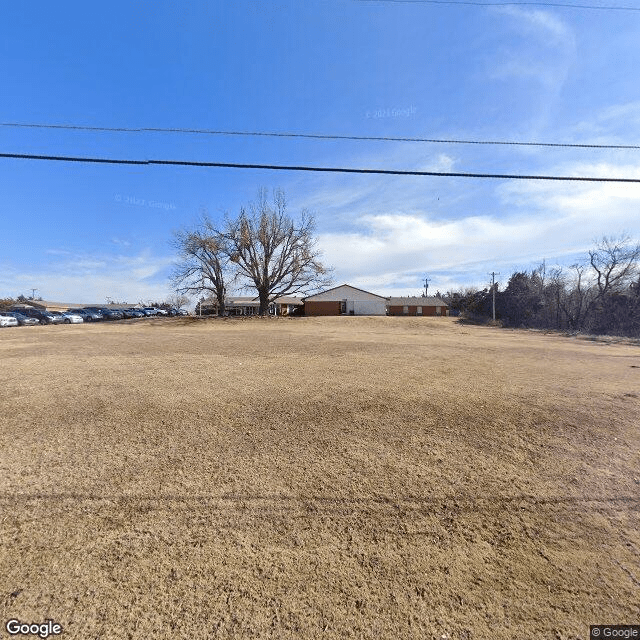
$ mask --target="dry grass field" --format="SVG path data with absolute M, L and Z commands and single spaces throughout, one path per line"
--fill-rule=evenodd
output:
M 313 318 L 265 320 L 202 320 L 186 318 L 0 330 L 0 619 L 9 620 L 59 622 L 67 639 L 291 638 L 588 639 L 589 624 L 636 623 L 640 620 L 640 348 L 538 333 L 459 325 L 453 318 Z

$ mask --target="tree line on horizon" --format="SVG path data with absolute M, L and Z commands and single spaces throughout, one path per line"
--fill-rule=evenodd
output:
M 558 267 L 547 271 L 545 263 L 530 271 L 519 271 L 512 274 L 505 289 L 495 291 L 495 317 L 503 326 L 561 330 L 632 337 L 640 337 L 640 244 L 634 244 L 628 235 L 616 237 L 603 237 L 588 254 L 585 260 L 565 268 Z M 492 318 L 494 290 L 490 287 L 481 290 L 469 288 L 440 295 L 450 308 L 471 322 L 486 322 Z

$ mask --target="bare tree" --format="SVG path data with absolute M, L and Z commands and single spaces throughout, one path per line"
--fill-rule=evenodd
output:
M 176 232 L 172 243 L 181 253 L 181 260 L 174 269 L 171 280 L 173 287 L 178 294 L 192 294 L 199 295 L 205 293 L 213 294 L 217 301 L 218 313 L 224 316 L 228 280 L 233 280 L 233 275 L 229 269 L 229 259 L 224 237 L 216 231 L 210 221 L 205 220 L 201 228 L 194 230 L 184 230 Z
M 180 309 L 186 305 L 189 301 L 189 297 L 176 291 L 176 294 L 169 297 L 167 301 L 170 306 L 177 309 Z
M 595 250 L 589 251 L 590 263 L 597 275 L 596 285 L 598 289 L 597 298 L 603 298 L 609 294 L 620 290 L 631 283 L 638 273 L 638 264 L 640 260 L 640 244 L 632 245 L 629 235 L 623 235 L 617 238 L 604 236 L 597 244 Z
M 249 209 L 242 209 L 238 217 L 234 219 L 227 217 L 222 235 L 229 260 L 237 266 L 238 275 L 257 291 L 260 304 L 259 311 L 260 315 L 266 314 L 270 303 L 280 296 L 316 290 L 332 284 L 331 271 L 320 262 L 320 253 L 316 247 L 314 217 L 304 210 L 297 221 L 293 219 L 286 213 L 286 199 L 283 191 L 275 190 L 273 194 L 273 206 L 268 203 L 266 189 L 260 189 L 258 196 L 258 201 L 250 204 Z
M 555 328 L 560 329 L 562 325 L 560 312 L 562 303 L 565 297 L 566 289 L 566 285 L 565 278 L 562 267 L 554 267 L 550 273 L 550 282 L 545 288 L 545 296 L 548 302 L 548 307 L 551 311 L 551 318 L 552 324 Z
M 567 322 L 570 329 L 578 330 L 582 329 L 591 310 L 593 302 L 593 288 L 585 277 L 585 268 L 584 264 L 577 263 L 570 266 L 570 269 L 575 272 L 573 283 L 561 302 L 561 307 Z

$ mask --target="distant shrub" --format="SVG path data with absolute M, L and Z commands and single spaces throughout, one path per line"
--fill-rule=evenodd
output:
M 16 304 L 16 300 L 12 298 L 0 298 L 0 310 L 6 310 Z

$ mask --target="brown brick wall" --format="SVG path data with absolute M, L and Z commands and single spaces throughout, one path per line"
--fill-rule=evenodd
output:
M 340 301 L 306 301 L 304 304 L 304 312 L 306 316 L 317 316 L 340 315 Z
M 408 308 L 408 314 L 403 313 L 403 306 L 389 306 L 389 315 L 402 315 L 415 316 L 416 314 L 417 306 L 411 306 L 411 304 Z M 422 316 L 436 316 L 436 306 L 422 306 Z M 446 307 L 442 306 L 441 309 L 441 315 L 444 316 L 446 315 Z

